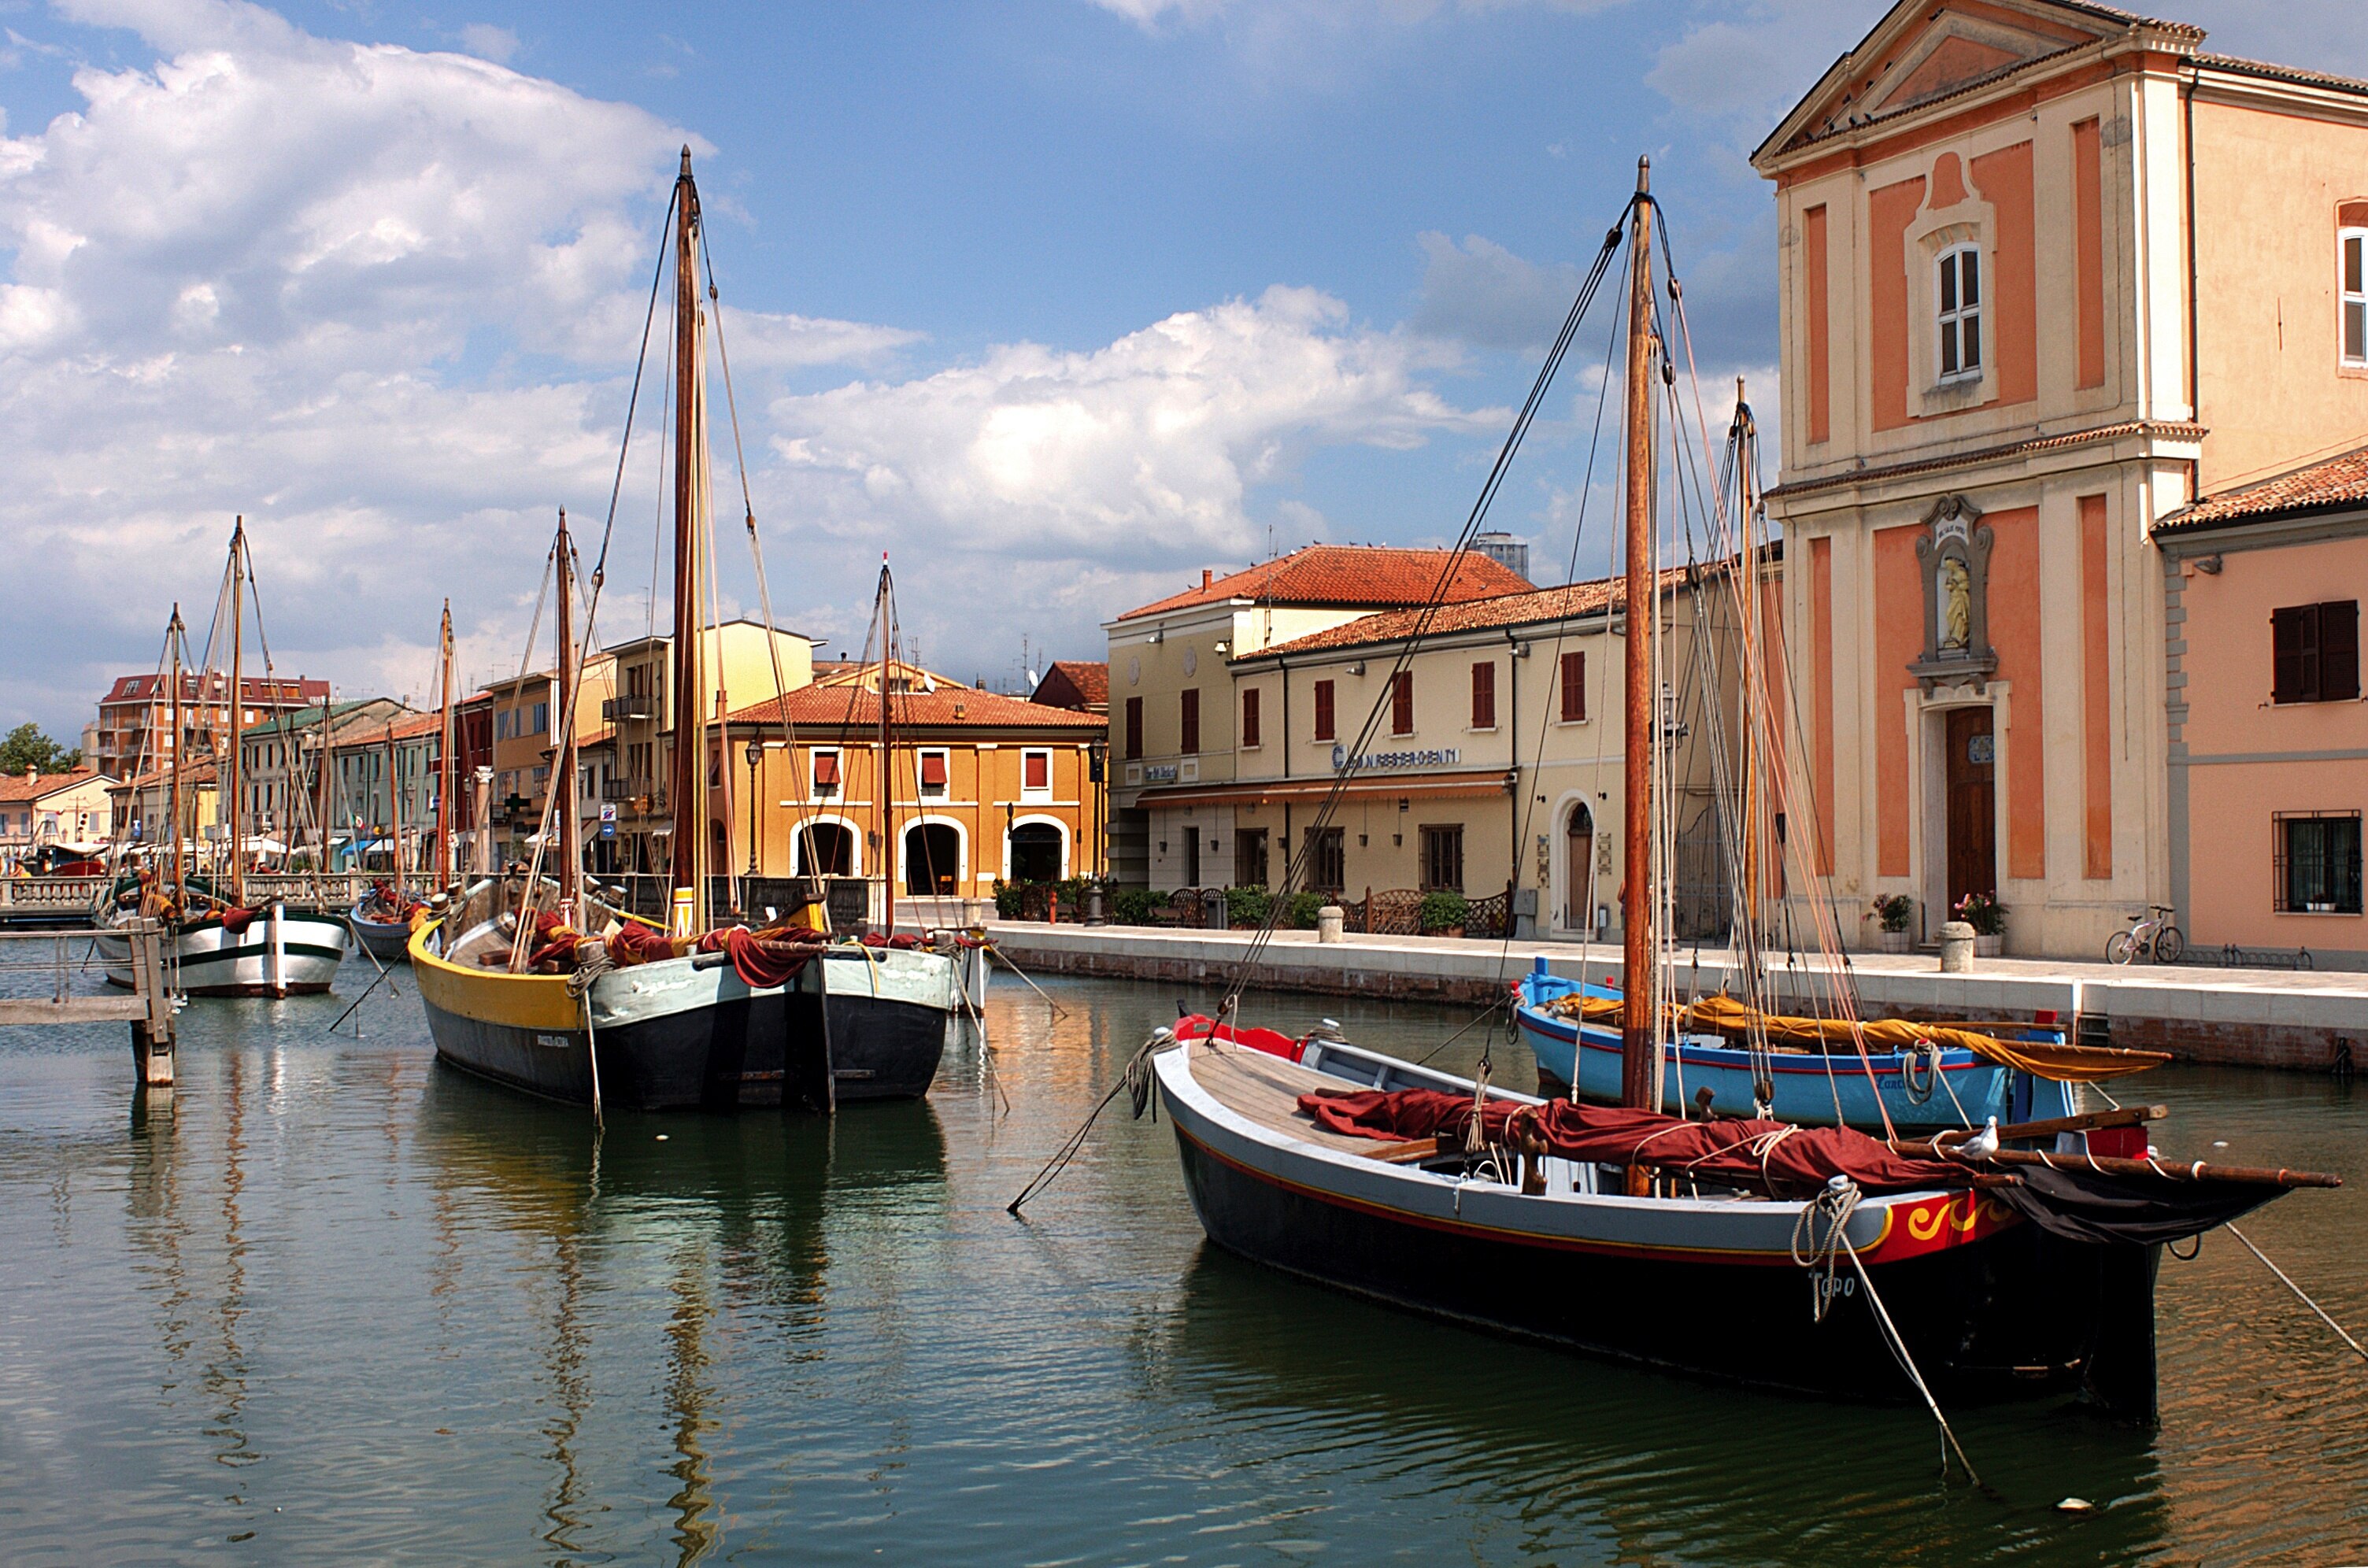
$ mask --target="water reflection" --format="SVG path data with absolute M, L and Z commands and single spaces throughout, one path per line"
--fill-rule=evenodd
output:
M 1942 1481 L 1936 1434 L 1923 1412 L 1829 1405 L 1698 1383 L 1475 1335 L 1297 1283 L 1205 1245 L 1191 1265 L 1160 1355 L 1172 1396 L 1203 1399 L 1234 1429 L 1281 1436 L 1283 1452 L 1372 1454 L 1402 1497 L 1435 1505 L 1440 1521 L 1468 1520 L 1465 1546 L 1478 1561 L 1506 1551 L 1505 1517 L 1519 1518 L 1519 1549 L 1630 1562 L 1672 1556 L 1709 1562 L 1877 1561 L 1929 1552 L 1978 1561 L 2071 1538 L 2104 1561 L 2129 1561 L 2163 1538 L 2166 1519 L 2151 1435 L 2044 1406 L 1956 1414 L 1954 1420 L 1988 1487 Z M 2068 1493 L 2113 1502 L 2110 1510 L 2068 1528 L 2048 1505 Z
M 2348 1560 L 2368 1525 L 2368 1378 L 2260 1267 L 2226 1242 L 2163 1274 L 2164 1426 L 2154 1435 L 2091 1426 L 2039 1405 L 1952 1413 L 1996 1497 L 1941 1483 L 1936 1434 L 1918 1411 L 1825 1406 L 1664 1378 L 1463 1333 L 1278 1278 L 1205 1249 L 1180 1189 L 1171 1131 L 1108 1113 L 1082 1157 L 1023 1224 L 1001 1211 L 1153 1027 L 1175 1017 L 1176 989 L 1047 981 L 1066 1016 L 1017 987 L 990 1004 L 994 1052 L 958 1043 L 928 1102 L 840 1116 L 619 1118 L 597 1139 L 582 1110 L 537 1103 L 437 1068 L 414 999 L 370 1006 L 368 1040 L 323 1037 L 337 1000 L 191 1008 L 174 1102 L 130 1106 L 121 1029 L 0 1048 L 0 1255 L 8 1257 L 8 1355 L 0 1358 L 0 1473 L 10 1478 L 8 1557 L 176 1562 L 243 1535 L 261 1560 L 717 1561 L 801 1554 L 894 1561 L 1406 1560 L 1615 1562 Z M 2221 1158 L 2368 1172 L 2368 1141 L 2347 1090 L 2315 1079 L 2180 1072 L 2150 1085 L 2179 1141 L 2225 1139 Z M 2357 1187 L 2273 1204 L 2248 1230 L 2345 1321 L 2368 1323 L 2368 1202 Z M 1383 1048 L 1426 1050 L 1440 1037 L 1440 1010 L 1283 997 L 1260 1002 L 1260 1022 L 1334 1015 Z M 2089 1517 L 2052 1511 L 2067 1493 L 2101 1505 Z

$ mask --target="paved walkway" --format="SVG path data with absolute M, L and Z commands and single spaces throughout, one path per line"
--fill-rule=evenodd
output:
M 1977 959 L 1971 973 L 1943 975 L 1930 954 L 1852 953 L 1848 963 L 1868 1010 L 1924 1018 L 2028 1018 L 2042 1011 L 2104 1017 L 2114 1045 L 2170 1051 L 2183 1058 L 2325 1072 L 2352 1060 L 2368 1071 L 2368 973 L 2090 963 L 2006 958 Z M 1541 956 L 1557 976 L 1601 978 L 1618 969 L 1620 950 L 1613 945 L 1357 936 L 1323 945 L 1311 931 L 1277 932 L 1257 981 L 1259 989 L 1475 1001 L 1490 999 Z M 1027 970 L 1209 983 L 1224 982 L 1247 950 L 1252 933 L 996 922 L 989 927 L 1000 949 Z M 1706 993 L 1718 991 L 1727 971 L 1725 950 L 1676 951 L 1679 984 Z M 1781 993 L 1806 996 L 1822 994 L 1827 966 L 1815 959 L 1790 964 L 1777 960 Z

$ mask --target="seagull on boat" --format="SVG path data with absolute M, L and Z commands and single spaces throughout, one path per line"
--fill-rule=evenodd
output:
M 1963 1156 L 1972 1159 L 1986 1159 L 1997 1153 L 2000 1145 L 1997 1116 L 1988 1117 L 1985 1127 L 1959 1146 L 1958 1151 Z

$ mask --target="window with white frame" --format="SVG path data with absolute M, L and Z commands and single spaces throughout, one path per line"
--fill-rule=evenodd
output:
M 839 798 L 842 785 L 840 750 L 835 748 L 814 748 L 810 754 L 810 778 L 813 800 L 819 801 Z
M 1021 797 L 1023 801 L 1037 802 L 1050 801 L 1052 795 L 1052 755 L 1049 749 L 1028 748 L 1021 752 Z
M 923 748 L 917 752 L 917 779 L 919 798 L 926 801 L 942 801 L 949 795 L 950 755 L 945 748 Z
M 1938 380 L 1948 382 L 1978 379 L 1983 366 L 1982 324 L 1982 285 L 1980 257 L 1978 247 L 1968 244 L 1951 248 L 1938 256 L 1935 301 L 1938 325 Z
M 2368 366 L 2368 229 L 2354 228 L 2340 231 L 2341 361 L 2347 366 Z

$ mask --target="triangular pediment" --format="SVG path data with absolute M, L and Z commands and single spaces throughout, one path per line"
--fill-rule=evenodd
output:
M 1900 0 L 1853 50 L 1835 62 L 1754 155 L 1759 159 L 1873 118 L 1890 119 L 2040 60 L 2099 41 L 2129 37 L 2141 29 L 2179 34 L 2183 41 L 2201 40 L 2201 29 L 2148 20 L 2105 7 L 2058 0 Z

